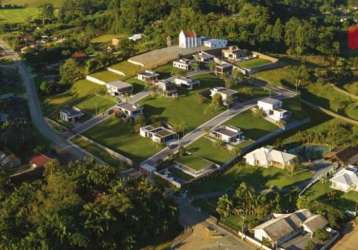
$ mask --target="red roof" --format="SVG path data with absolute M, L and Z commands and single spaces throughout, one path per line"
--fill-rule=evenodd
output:
M 80 51 L 77 51 L 72 54 L 72 58 L 76 59 L 80 59 L 88 57 L 87 56 L 84 52 Z
M 195 32 L 193 31 L 189 31 L 185 32 L 185 35 L 188 37 L 196 37 L 197 36 Z
M 31 159 L 31 162 L 30 160 L 31 165 L 33 165 L 37 167 L 42 167 L 46 164 L 51 160 L 53 160 L 47 156 L 43 154 L 39 154 L 35 156 Z

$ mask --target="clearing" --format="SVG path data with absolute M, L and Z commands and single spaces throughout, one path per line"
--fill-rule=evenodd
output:
M 27 21 L 29 19 L 37 17 L 40 13 L 38 8 L 21 8 L 17 9 L 0 9 L 0 24 L 5 24 L 23 23 Z
M 243 68 L 250 69 L 258 67 L 269 64 L 271 64 L 271 61 L 264 59 L 259 58 L 255 58 L 255 59 L 248 60 L 240 62 L 239 65 L 239 66 Z

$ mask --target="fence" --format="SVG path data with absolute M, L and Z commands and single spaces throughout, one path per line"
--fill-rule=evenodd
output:
M 114 69 L 110 67 L 107 68 L 108 71 L 121 76 L 126 76 L 126 74 L 121 71 Z
M 88 75 L 87 77 L 86 75 L 86 80 L 87 80 L 94 83 L 101 85 L 106 85 L 106 82 L 98 79 L 94 77 Z

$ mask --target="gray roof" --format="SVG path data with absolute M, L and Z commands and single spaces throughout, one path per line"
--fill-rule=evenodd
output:
M 122 109 L 127 110 L 131 112 L 137 111 L 137 110 L 141 109 L 141 108 L 135 105 L 129 103 L 123 102 L 125 103 L 121 103 L 117 104 L 118 107 Z
M 263 102 L 271 104 L 281 103 L 281 101 L 280 100 L 269 97 L 265 98 L 259 101 L 262 102 Z
M 119 89 L 132 88 L 132 85 L 128 83 L 118 80 L 116 81 L 108 82 L 107 85 L 118 88 Z
M 68 116 L 73 117 L 78 116 L 82 116 L 83 114 L 80 110 L 72 108 L 73 107 L 66 107 L 62 109 L 61 110 L 60 112 L 64 113 Z
M 234 132 L 236 131 L 230 129 L 226 126 L 221 126 L 214 130 L 215 132 L 231 137 L 237 136 L 238 134 L 242 134 L 242 132 L 239 128 L 238 130 L 237 128 L 238 132 Z

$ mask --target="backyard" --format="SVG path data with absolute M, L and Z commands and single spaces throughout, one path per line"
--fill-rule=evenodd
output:
M 237 127 L 243 130 L 244 132 L 245 137 L 255 140 L 272 132 L 279 128 L 274 124 L 268 121 L 261 117 L 257 114 L 250 110 L 243 112 L 226 123 L 228 125 Z
M 126 75 L 121 79 L 127 79 L 131 77 L 136 76 L 139 72 L 143 70 L 144 69 L 140 66 L 130 63 L 127 61 L 123 61 L 119 63 L 114 65 L 112 65 L 109 67 L 119 71 L 120 71 Z
M 115 117 L 111 117 L 111 118 L 96 126 L 89 130 L 84 133 L 85 136 L 101 144 L 108 147 L 117 152 L 124 155 L 129 158 L 133 160 L 135 163 L 139 163 L 144 160 L 158 152 L 164 147 L 159 144 L 153 143 L 150 139 L 141 137 L 139 134 L 133 131 L 133 125 L 130 123 L 126 123 Z
M 105 87 L 90 82 L 85 80 L 82 80 L 75 82 L 71 89 L 61 94 L 47 98 L 44 102 L 45 106 L 45 113 L 51 116 L 55 115 L 56 111 L 65 106 L 75 106 L 87 113 L 93 115 L 104 111 L 116 104 L 115 98 L 102 94 L 106 92 Z
M 264 65 L 272 63 L 271 62 L 271 61 L 264 59 L 258 58 L 254 58 L 256 59 L 252 59 L 240 62 L 239 65 L 240 67 L 248 69 L 259 67 Z
M 123 77 L 119 75 L 106 70 L 98 72 L 97 72 L 93 74 L 89 75 L 91 76 L 107 83 L 110 82 L 119 80 L 123 79 Z
M 264 71 L 254 74 L 255 77 L 259 79 L 263 80 L 271 84 L 278 86 L 286 85 L 288 84 L 292 86 L 294 86 L 294 85 L 296 81 L 295 75 L 296 71 L 296 67 L 294 66 L 288 66 L 280 68 L 277 69 Z

